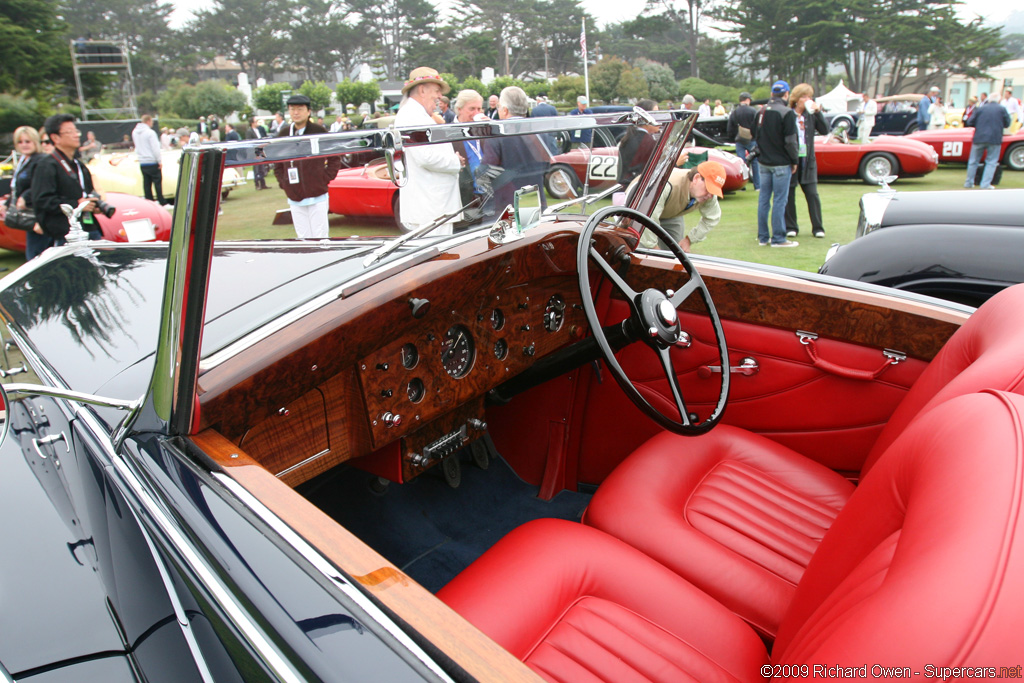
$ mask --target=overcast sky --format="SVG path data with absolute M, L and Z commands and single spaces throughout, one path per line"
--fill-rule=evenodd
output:
M 637 2 L 625 2 L 621 0 L 582 0 L 582 4 L 591 15 L 602 25 L 619 22 L 636 15 L 637 6 L 643 6 Z M 961 12 L 965 19 L 970 19 L 977 14 L 990 21 L 1002 21 L 1008 16 L 1016 4 L 1012 1 L 1002 0 L 965 0 Z M 172 18 L 172 26 L 179 26 L 187 21 L 194 9 L 209 5 L 208 0 L 171 0 L 171 4 L 177 8 Z M 431 0 L 436 6 L 443 7 L 452 4 L 447 0 Z

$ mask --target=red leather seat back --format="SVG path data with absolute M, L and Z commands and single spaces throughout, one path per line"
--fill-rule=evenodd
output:
M 1020 322 L 1024 309 L 1024 283 L 1003 290 L 979 308 L 949 340 L 918 379 L 895 411 L 869 453 L 861 472 L 862 478 L 917 415 L 953 397 L 988 389 L 1019 391 L 1024 384 L 1024 325 Z
M 781 626 L 772 657 L 776 663 L 804 663 L 834 666 L 893 665 L 913 667 L 925 677 L 925 666 L 995 666 L 1019 663 L 1024 610 L 1024 397 L 1004 392 L 987 392 L 954 398 L 916 420 L 891 446 L 840 513 L 810 562 Z

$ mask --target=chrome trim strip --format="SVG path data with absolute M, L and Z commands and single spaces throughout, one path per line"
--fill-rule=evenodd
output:
M 330 452 L 330 448 L 326 448 L 320 452 L 306 459 L 279 472 L 274 475 L 279 478 L 322 457 Z
M 240 484 L 222 472 L 213 472 L 212 476 L 234 495 L 327 579 L 381 625 L 402 645 L 442 680 L 453 681 L 422 649 L 366 596 L 337 571 L 335 567 L 318 551 Z
M 189 542 L 157 502 L 125 459 L 114 450 L 112 444 L 101 436 L 104 432 L 97 420 L 89 411 L 76 407 L 76 414 L 87 426 L 99 444 L 103 446 L 121 481 L 127 485 L 146 513 L 177 551 L 237 628 L 272 672 L 282 680 L 291 683 L 301 683 L 304 679 L 278 649 L 260 629 L 214 571 Z
M 152 538 L 134 509 L 129 507 L 148 546 L 174 611 L 176 619 L 191 652 L 204 683 L 216 683 L 216 680 L 212 674 L 195 636 L 185 610 L 175 589 L 165 562 L 159 553 Z
M 3 386 L 8 393 L 22 393 L 53 397 L 86 404 L 132 411 L 138 407 L 140 400 L 127 400 L 108 398 L 92 394 L 74 391 L 69 389 L 61 389 L 40 385 L 17 383 L 11 383 Z

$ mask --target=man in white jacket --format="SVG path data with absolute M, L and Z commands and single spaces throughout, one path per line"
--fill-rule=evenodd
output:
M 870 134 L 875 125 L 877 110 L 877 103 L 865 92 L 862 96 L 862 102 L 860 110 L 860 117 L 858 123 L 858 136 L 861 143 L 866 145 L 870 140 Z
M 461 206 L 458 177 L 463 162 L 450 143 L 404 149 L 404 156 L 409 181 L 399 192 L 400 219 L 407 230 L 412 231 L 446 214 L 457 212 Z M 441 96 L 450 90 L 450 86 L 443 81 L 436 70 L 428 67 L 418 67 L 412 71 L 402 90 L 404 97 L 394 123 L 397 128 L 428 126 L 440 122 L 432 116 L 438 109 Z M 433 232 L 440 234 L 452 234 L 454 222 L 460 220 L 459 214 Z
M 162 150 L 159 138 L 152 127 L 152 116 L 145 113 L 132 132 L 132 138 L 143 181 L 143 188 L 145 199 L 154 200 L 154 185 L 156 199 L 161 205 L 166 203 L 162 190 Z

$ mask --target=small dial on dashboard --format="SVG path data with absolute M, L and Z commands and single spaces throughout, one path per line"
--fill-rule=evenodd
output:
M 564 315 L 566 304 L 563 298 L 559 294 L 555 294 L 550 297 L 544 309 L 543 323 L 545 328 L 548 332 L 556 332 L 561 328 L 564 321 Z
M 503 360 L 507 357 L 509 349 L 507 342 L 503 339 L 498 339 L 494 344 L 493 349 L 493 353 L 496 359 Z
M 418 403 L 423 399 L 425 392 L 425 386 L 421 379 L 417 377 L 412 379 L 407 386 L 407 396 L 410 402 L 414 403 Z
M 401 349 L 401 361 L 404 368 L 408 369 L 412 369 L 419 363 L 419 355 L 417 347 L 411 343 L 406 343 Z
M 490 322 L 493 330 L 498 331 L 504 328 L 506 320 L 505 315 L 501 309 L 496 308 L 491 310 L 490 318 Z
M 473 339 L 468 329 L 462 325 L 454 325 L 447 330 L 442 340 L 441 362 L 445 372 L 454 378 L 460 378 L 466 375 L 472 367 L 475 356 L 475 348 Z

